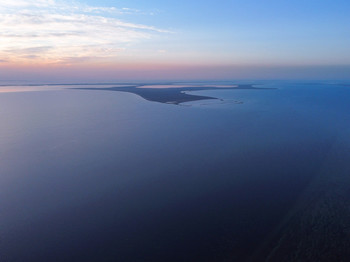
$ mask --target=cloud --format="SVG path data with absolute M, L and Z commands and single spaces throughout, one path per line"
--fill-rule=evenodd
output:
M 35 8 L 42 8 L 46 10 L 55 10 L 80 12 L 89 13 L 107 13 L 126 14 L 141 13 L 140 10 L 128 8 L 104 7 L 94 6 L 90 6 L 76 1 L 50 0 L 19 0 L 10 2 L 6 0 L 0 0 L 0 9 L 5 10 L 12 10 L 21 8 L 22 9 L 29 9 L 33 10 Z
M 21 62 L 29 62 L 35 60 L 48 63 L 65 63 L 69 61 L 84 61 L 88 58 L 104 59 L 109 60 L 114 58 L 134 44 L 151 38 L 158 34 L 168 33 L 168 31 L 144 24 L 138 24 L 120 20 L 118 16 L 122 14 L 138 13 L 138 10 L 125 8 L 89 6 L 84 4 L 50 0 L 20 0 L 14 1 L 0 0 L 0 59 L 4 61 Z
M 42 46 L 40 47 L 25 48 L 21 49 L 11 49 L 5 50 L 3 51 L 7 53 L 18 54 L 29 54 L 27 53 L 34 54 L 39 53 L 44 53 L 53 48 L 49 46 Z

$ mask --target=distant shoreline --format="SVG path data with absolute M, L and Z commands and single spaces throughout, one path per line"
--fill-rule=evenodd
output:
M 232 90 L 241 89 L 252 90 L 256 90 L 277 89 L 275 88 L 259 88 L 249 84 L 247 85 L 180 85 L 173 85 L 153 84 L 151 85 L 120 86 L 116 87 L 102 88 L 90 88 L 86 87 L 82 88 L 72 88 L 70 89 L 82 90 L 115 91 L 131 93 L 135 94 L 149 101 L 164 103 L 169 104 L 173 104 L 177 105 L 186 102 L 196 101 L 200 100 L 204 100 L 219 99 L 215 97 L 188 94 L 187 92 L 197 91 L 216 90 Z

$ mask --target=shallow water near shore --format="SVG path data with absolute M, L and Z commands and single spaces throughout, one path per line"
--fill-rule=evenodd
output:
M 61 86 L 33 88 L 27 92 L 5 92 L 0 94 L 0 248 L 3 261 L 234 261 L 277 261 L 282 257 L 296 258 L 292 246 L 300 246 L 299 255 L 305 250 L 312 259 L 323 254 L 310 251 L 309 246 L 316 248 L 324 244 L 322 231 L 331 223 L 333 241 L 343 243 L 347 236 L 346 225 L 349 183 L 346 173 L 350 166 L 348 159 L 350 142 L 347 135 L 350 129 L 349 112 L 350 88 L 344 84 L 322 83 L 267 82 L 263 85 L 266 89 L 188 90 L 186 94 L 215 98 L 210 100 L 186 101 L 178 105 L 155 102 L 143 99 L 138 93 L 102 90 L 115 86 L 78 86 L 84 89 L 71 89 L 77 86 Z M 309 224 L 318 225 L 313 242 L 303 236 Z M 340 251 L 343 257 L 348 256 L 346 249 L 338 250 L 329 248 L 326 253 L 331 257 Z

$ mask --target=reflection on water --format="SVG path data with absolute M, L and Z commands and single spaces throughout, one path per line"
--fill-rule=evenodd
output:
M 42 86 L 0 86 L 0 93 L 4 93 L 21 92 L 25 92 L 42 91 L 47 91 L 58 90 L 58 89 L 54 87 Z
M 80 84 L 76 84 L 72 85 L 72 84 L 61 85 L 57 85 L 53 84 L 47 85 L 41 84 L 43 85 L 33 84 L 31 85 L 0 85 L 0 93 L 24 92 L 45 91 L 54 91 L 61 90 L 69 88 L 78 88 L 76 87 L 84 88 L 88 88 L 86 87 L 93 88 L 107 88 L 123 86 L 124 87 L 129 85 L 106 85 Z
M 195 91 L 196 95 L 219 98 L 215 100 L 186 102 L 192 107 L 172 106 L 161 103 L 151 103 L 129 92 L 105 92 L 104 87 L 94 91 L 69 89 L 62 85 L 63 91 L 14 93 L 1 93 L 0 98 L 0 248 L 3 261 L 230 261 L 264 261 L 267 257 L 272 261 L 281 261 L 281 257 L 322 261 L 321 256 L 328 258 L 338 254 L 347 259 L 349 209 L 348 197 L 349 143 L 348 135 L 349 89 L 344 86 L 270 83 L 264 86 L 278 89 L 261 91 L 247 89 Z M 335 244 L 328 246 L 328 238 Z

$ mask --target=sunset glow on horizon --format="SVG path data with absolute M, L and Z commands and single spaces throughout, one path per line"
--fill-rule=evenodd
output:
M 223 1 L 220 5 L 205 1 L 200 4 L 189 3 L 184 0 L 165 2 L 154 0 L 145 2 L 137 0 L 133 1 L 104 1 L 22 0 L 14 2 L 0 0 L 0 77 L 4 80 L 14 79 L 18 80 L 48 78 L 54 76 L 59 79 L 76 80 L 87 77 L 92 81 L 104 79 L 190 79 L 277 78 L 281 76 L 289 78 L 312 78 L 320 74 L 328 78 L 346 78 L 350 71 L 350 39 L 347 26 L 350 22 L 348 14 L 350 4 L 345 1 L 309 1 L 305 3 L 300 0 L 287 4 L 277 0 L 264 4 L 256 0 Z

